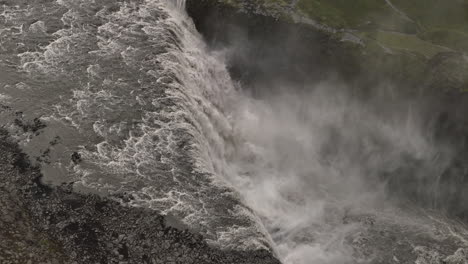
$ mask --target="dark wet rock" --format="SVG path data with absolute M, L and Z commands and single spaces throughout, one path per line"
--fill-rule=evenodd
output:
M 77 152 L 73 152 L 72 156 L 71 154 L 71 159 L 73 163 L 77 164 L 81 162 L 82 160 L 82 159 L 81 155 Z
M 274 87 L 278 80 L 302 85 L 317 82 L 329 78 L 329 73 L 335 71 L 342 73 L 342 78 L 353 79 L 357 74 L 358 67 L 353 59 L 354 54 L 347 50 L 343 49 L 341 41 L 332 35 L 305 24 L 298 24 L 288 20 L 279 19 L 266 12 L 258 12 L 255 8 L 243 10 L 231 5 L 227 5 L 222 1 L 194 1 L 188 0 L 187 5 L 187 11 L 194 21 L 198 30 L 202 33 L 213 48 L 222 47 L 228 47 L 230 50 L 228 54 L 228 65 L 231 75 L 242 82 L 246 86 L 254 86 L 258 84 L 265 86 Z M 252 1 L 248 6 L 255 5 Z
M 43 185 L 40 180 L 41 175 L 38 169 L 30 165 L 25 155 L 20 152 L 16 144 L 11 141 L 7 132 L 0 130 L 0 207 L 2 211 L 0 215 L 0 263 L 139 263 L 250 263 L 280 263 L 271 253 L 266 251 L 245 252 L 233 251 L 224 251 L 209 247 L 201 236 L 190 232 L 185 229 L 177 229 L 171 226 L 183 227 L 173 223 L 169 226 L 166 219 L 154 211 L 142 208 L 126 207 L 113 200 L 89 194 L 75 193 L 69 184 L 53 188 Z
M 17 118 L 14 120 L 14 124 L 19 127 L 24 131 L 22 132 L 28 133 L 26 132 L 39 133 L 37 132 L 45 127 L 45 125 L 39 118 L 35 118 L 31 121 L 25 121 L 25 120 L 21 118 Z

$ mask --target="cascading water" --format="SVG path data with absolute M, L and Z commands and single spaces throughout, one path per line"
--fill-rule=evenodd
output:
M 376 114 L 348 96 L 334 84 L 324 84 L 304 94 L 291 87 L 289 93 L 275 94 L 259 99 L 253 99 L 237 87 L 228 74 L 222 53 L 210 52 L 184 11 L 186 1 L 140 0 L 125 1 L 59 0 L 45 2 L 40 8 L 18 7 L 6 10 L 1 15 L 10 29 L 1 32 L 1 67 L 8 69 L 12 64 L 19 69 L 14 78 L 6 79 L 0 97 L 2 104 L 10 105 L 30 118 L 39 117 L 49 126 L 38 136 L 27 135 L 22 144 L 32 156 L 42 154 L 43 142 L 55 141 L 47 153 L 47 163 L 42 164 L 46 180 L 54 178 L 55 182 L 73 182 L 76 189 L 108 194 L 125 204 L 148 207 L 180 219 L 192 229 L 202 233 L 212 245 L 230 249 L 272 249 L 287 264 L 364 262 L 374 256 L 367 251 L 364 233 L 379 225 L 411 231 L 417 236 L 423 233 L 448 241 L 452 233 L 439 234 L 431 222 L 405 214 L 386 201 L 383 192 L 385 182 L 379 175 L 397 173 L 414 159 L 422 164 L 416 173 L 422 177 L 436 176 L 447 164 L 447 158 L 433 159 L 441 153 L 420 128 L 411 111 L 396 112 L 390 117 Z M 457 245 L 465 243 L 466 232 L 457 230 Z M 81 162 L 73 162 L 68 159 L 75 152 L 79 153 Z
M 222 62 L 209 52 L 190 20 L 183 12 L 184 1 L 147 0 L 143 1 L 87 1 L 61 0 L 56 2 L 50 1 L 45 7 L 45 13 L 59 12 L 51 22 L 46 16 L 23 32 L 46 42 L 41 50 L 21 51 L 16 58 L 25 80 L 31 79 L 40 80 L 21 85 L 35 91 L 37 108 L 29 108 L 30 96 L 13 94 L 14 89 L 4 89 L 5 98 L 21 98 L 3 102 L 24 111 L 24 115 L 38 116 L 49 125 L 44 134 L 31 141 L 24 141 L 24 148 L 33 156 L 43 148 L 44 137 L 57 138 L 58 144 L 54 144 L 48 163 L 42 165 L 46 182 L 54 177 L 56 182 L 74 181 L 75 188 L 121 196 L 127 194 L 121 201 L 131 205 L 148 207 L 180 219 L 192 229 L 202 233 L 210 243 L 225 248 L 264 248 L 270 245 L 262 226 L 253 212 L 240 201 L 239 195 L 219 178 L 225 167 L 225 145 L 231 135 L 227 112 L 232 105 L 231 96 L 236 90 Z M 67 159 L 75 151 L 79 152 L 82 162 L 76 164 Z M 38 15 L 34 10 L 23 11 L 31 16 Z M 24 23 L 11 17 L 11 21 L 16 25 Z M 5 13 L 12 14 L 23 10 L 12 10 Z
M 180 10 L 184 11 L 186 8 L 186 0 L 177 0 L 177 8 Z

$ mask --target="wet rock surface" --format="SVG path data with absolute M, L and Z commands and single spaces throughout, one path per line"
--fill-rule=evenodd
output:
M 300 84 L 320 82 L 330 77 L 330 72 L 336 72 L 345 79 L 351 80 L 358 76 L 359 65 L 355 64 L 353 53 L 343 47 L 343 43 L 330 34 L 304 24 L 297 24 L 284 19 L 279 19 L 269 12 L 261 12 L 252 7 L 245 9 L 224 4 L 220 1 L 203 0 L 205 1 L 187 1 L 187 11 L 194 21 L 198 29 L 213 48 L 229 49 L 227 56 L 227 63 L 232 77 L 240 81 L 246 86 L 255 86 L 260 83 L 275 87 L 275 81 L 271 77 L 281 78 L 289 83 Z M 245 5 L 253 7 L 254 3 L 249 3 Z
M 139 208 L 125 207 L 114 201 L 90 194 L 83 194 L 75 192 L 67 185 L 52 188 L 42 184 L 40 180 L 41 176 L 38 169 L 30 165 L 26 157 L 5 131 L 0 130 L 0 207 L 2 211 L 0 215 L 0 263 L 152 263 L 280 263 L 268 251 L 248 252 L 226 251 L 211 248 L 204 242 L 201 236 L 185 230 L 177 229 L 162 216 L 153 211 Z

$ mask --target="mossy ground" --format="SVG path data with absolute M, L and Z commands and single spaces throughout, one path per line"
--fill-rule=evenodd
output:
M 468 54 L 468 0 L 356 0 L 352 1 L 346 0 L 298 0 L 296 10 L 302 15 L 334 28 L 348 30 L 363 41 L 365 47 L 361 48 L 361 53 L 373 55 L 356 58 L 364 67 L 373 68 L 378 72 L 388 76 L 396 75 L 408 80 L 425 80 L 425 70 L 431 67 L 429 61 L 437 55 L 447 52 L 459 52 Z
M 357 0 L 353 1 L 339 0 L 299 0 L 296 7 L 299 12 L 304 15 L 335 28 L 343 28 L 364 31 L 374 30 L 379 31 L 393 31 L 388 34 L 378 33 L 378 42 L 391 48 L 408 50 L 421 49 L 425 55 L 433 54 L 437 49 L 434 45 L 442 46 L 464 52 L 468 52 L 468 1 L 449 0 L 445 1 L 435 0 L 392 0 L 393 8 L 386 0 Z M 393 32 L 412 34 L 413 36 L 393 34 Z
M 369 74 L 374 74 L 378 76 L 408 80 L 413 84 L 418 85 L 425 82 L 428 70 L 435 65 L 431 62 L 438 54 L 451 53 L 461 53 L 468 54 L 468 0 L 338 0 L 216 0 L 229 4 L 243 7 L 250 6 L 263 10 L 288 23 L 294 21 L 307 24 L 307 19 L 297 19 L 297 16 L 310 19 L 328 27 L 318 27 L 318 31 L 324 29 L 336 40 L 341 41 L 345 31 L 361 40 L 356 42 L 354 38 L 345 38 L 352 42 L 342 41 L 341 46 L 356 62 L 342 61 L 340 67 L 359 68 Z M 453 69 L 458 72 L 462 70 Z M 327 30 L 332 28 L 337 30 Z
M 385 27 L 394 28 L 394 24 L 403 24 L 407 22 L 405 20 L 394 13 L 384 0 L 377 1 L 373 0 L 357 0 L 353 1 L 339 0 L 299 0 L 296 7 L 298 11 L 307 16 L 320 22 L 336 28 L 356 28 L 365 27 L 371 24 L 380 25 L 378 26 Z
M 439 28 L 454 29 L 468 32 L 468 1 L 464 0 L 410 0 L 412 1 L 404 0 L 392 0 L 395 6 L 396 6 L 414 20 L 418 22 L 422 27 L 428 30 L 435 28 Z
M 399 51 L 410 52 L 421 55 L 429 59 L 435 55 L 441 52 L 446 52 L 451 50 L 448 48 L 430 43 L 419 38 L 415 35 L 406 34 L 397 32 L 379 31 L 375 31 L 373 32 L 365 32 L 359 33 L 359 35 L 370 40 L 371 41 L 375 41 L 380 44 L 394 51 Z
M 291 12 L 310 18 L 320 23 L 336 29 L 350 29 L 362 32 L 377 31 L 392 31 L 388 33 L 378 33 L 378 42 L 390 49 L 410 51 L 421 49 L 424 55 L 432 55 L 438 50 L 444 50 L 435 46 L 443 46 L 453 50 L 468 53 L 468 1 L 464 0 L 410 0 L 352 0 L 300 0 L 296 1 L 286 0 L 256 0 L 255 4 L 266 10 L 275 10 L 275 13 L 284 18 L 291 16 Z M 241 6 L 246 0 L 220 0 L 234 6 Z M 398 35 L 393 32 L 403 33 L 407 35 Z

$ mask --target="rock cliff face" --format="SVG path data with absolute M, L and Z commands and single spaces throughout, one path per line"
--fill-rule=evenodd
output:
M 237 52 L 231 63 L 234 72 L 238 73 L 240 67 L 245 77 L 259 72 L 260 65 L 275 53 L 277 69 L 269 69 L 274 73 L 283 71 L 279 67 L 296 67 L 296 73 L 300 72 L 315 79 L 332 69 L 346 80 L 360 80 L 359 85 L 373 86 L 385 79 L 405 86 L 426 88 L 435 86 L 444 91 L 451 90 L 464 91 L 467 87 L 467 72 L 463 70 L 468 64 L 467 59 L 459 59 L 456 63 L 461 67 L 452 67 L 450 73 L 439 69 L 445 65 L 454 63 L 452 57 L 462 57 L 468 50 L 464 43 L 468 43 L 468 33 L 463 25 L 467 23 L 466 15 L 467 5 L 461 2 L 449 1 L 444 4 L 434 1 L 408 4 L 404 1 L 374 1 L 362 0 L 350 2 L 344 1 L 300 0 L 296 1 L 278 0 L 249 1 L 245 0 L 188 0 L 188 11 L 195 20 L 200 31 L 212 42 L 224 42 L 242 48 L 242 52 Z M 249 66 L 242 62 L 243 57 L 256 59 L 257 63 Z M 240 44 L 239 35 L 233 36 L 231 32 L 236 32 L 246 40 Z M 444 20 L 439 18 L 445 14 L 451 18 Z M 317 72 L 317 67 L 311 68 L 320 64 L 321 69 Z M 443 81 L 450 80 L 448 84 Z

